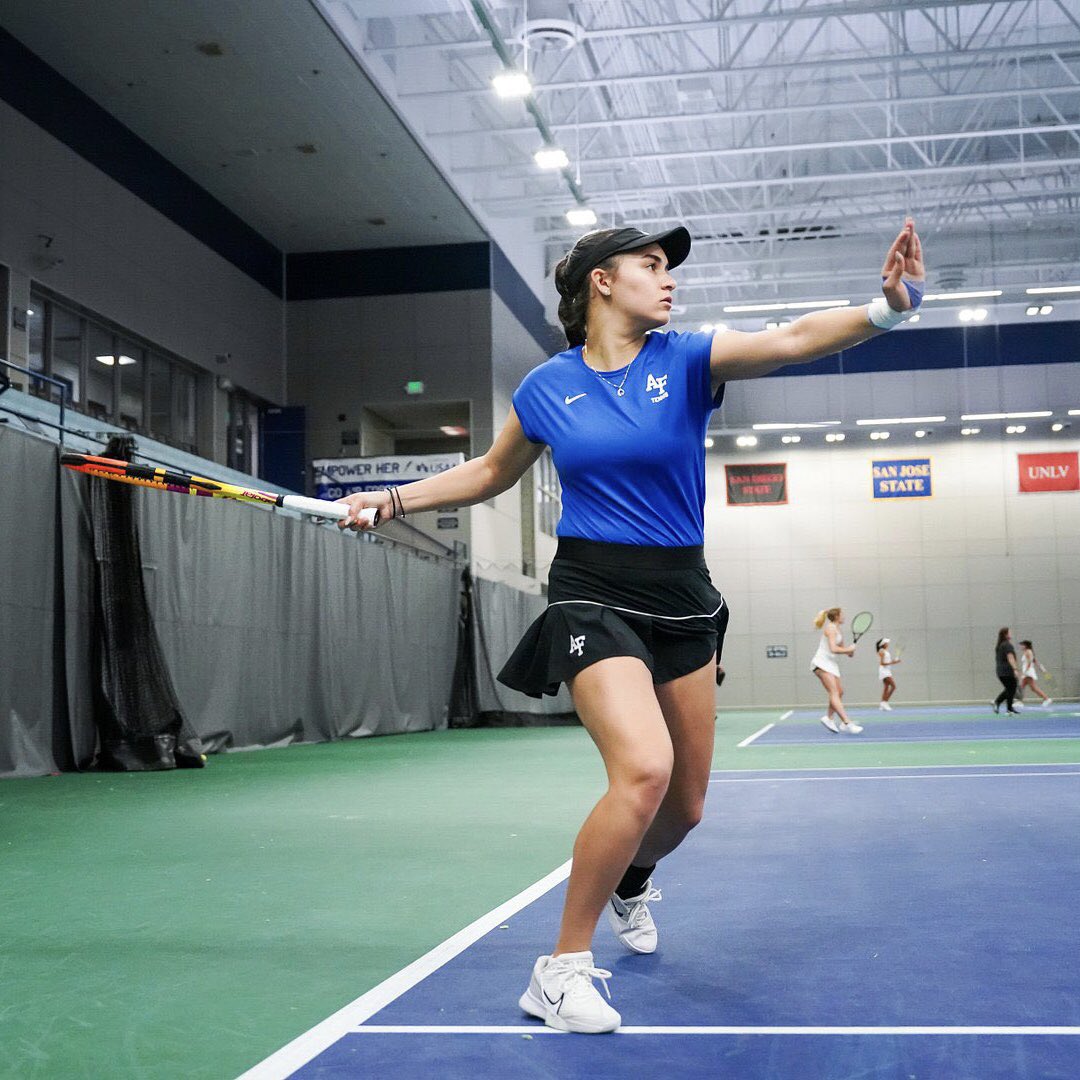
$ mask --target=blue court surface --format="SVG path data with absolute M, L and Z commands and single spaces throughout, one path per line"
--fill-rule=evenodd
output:
M 654 907 L 661 947 L 652 957 L 623 953 L 603 920 L 593 943 L 596 963 L 613 971 L 611 990 L 625 1027 L 610 1036 L 556 1034 L 520 1012 L 517 1005 L 536 955 L 549 951 L 557 929 L 567 866 L 366 995 L 244 1076 L 319 1078 L 631 1077 L 846 1078 L 1075 1079 L 1080 1072 L 1080 920 L 1076 914 L 1080 887 L 1080 763 L 1059 765 L 850 768 L 714 772 L 705 820 L 683 847 L 662 863 L 655 879 L 665 898 Z
M 927 742 L 1031 739 L 1036 740 L 1080 738 L 1080 709 L 1074 702 L 1044 707 L 1031 707 L 1015 715 L 993 713 L 989 706 L 921 707 L 896 706 L 892 712 L 883 712 L 877 709 L 848 709 L 849 717 L 865 728 L 857 738 L 860 742 Z M 781 721 L 768 725 L 749 739 L 756 746 L 781 745 L 807 745 L 838 740 L 837 736 L 819 723 L 822 710 L 799 710 L 786 714 Z M 856 737 L 841 734 L 839 738 L 847 739 Z

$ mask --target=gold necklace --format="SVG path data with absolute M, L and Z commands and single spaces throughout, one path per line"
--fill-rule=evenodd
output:
M 627 366 L 621 381 L 617 387 L 613 387 L 611 382 L 603 377 L 600 372 L 588 365 L 587 360 L 587 343 L 583 343 L 582 350 L 582 358 L 586 365 L 603 383 L 611 388 L 615 389 L 617 396 L 625 396 L 624 385 L 636 356 L 631 360 Z

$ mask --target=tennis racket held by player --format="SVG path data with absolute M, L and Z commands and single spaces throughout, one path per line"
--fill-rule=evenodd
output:
M 75 471 L 98 477 L 170 492 L 280 507 L 323 518 L 341 521 L 350 516 L 349 504 L 293 495 L 286 495 L 239 486 L 164 468 L 138 464 L 122 460 L 77 453 L 64 453 L 60 459 L 62 465 Z M 378 524 L 379 514 L 375 508 L 359 512 L 371 526 Z

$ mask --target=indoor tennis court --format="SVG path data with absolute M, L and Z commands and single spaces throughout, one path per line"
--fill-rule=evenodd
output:
M 1080 0 L 196 0 L 0 1 L 0 1078 L 59 1080 L 737 1077 L 741 1080 L 1072 1080 L 1080 1057 L 1080 845 L 1080 229 Z

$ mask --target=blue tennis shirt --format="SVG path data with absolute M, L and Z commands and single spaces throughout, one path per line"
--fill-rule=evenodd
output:
M 723 399 L 723 386 L 711 396 L 710 354 L 713 333 L 649 333 L 641 350 L 629 366 L 601 374 L 584 363 L 580 346 L 566 350 L 529 372 L 513 395 L 513 406 L 528 440 L 549 445 L 562 487 L 562 514 L 556 535 L 615 543 L 654 546 L 701 545 L 704 537 L 704 440 L 710 414 Z

